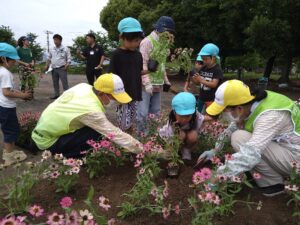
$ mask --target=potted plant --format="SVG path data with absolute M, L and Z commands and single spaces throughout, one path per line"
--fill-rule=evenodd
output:
M 180 170 L 180 164 L 183 164 L 183 162 L 180 158 L 179 153 L 180 146 L 181 144 L 181 140 L 179 139 L 179 135 L 176 135 L 175 133 L 175 135 L 169 138 L 166 142 L 166 151 L 167 149 L 170 153 L 170 157 L 169 158 L 170 160 L 167 167 L 167 175 L 170 177 L 178 177 Z M 178 133 L 177 131 L 176 133 Z

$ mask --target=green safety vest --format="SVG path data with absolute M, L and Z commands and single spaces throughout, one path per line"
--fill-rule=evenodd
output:
M 164 81 L 165 68 L 166 58 L 165 61 L 161 62 L 158 62 L 159 64 L 156 72 L 151 72 L 149 73 L 151 84 L 156 85 L 163 85 Z M 158 48 L 158 41 L 154 39 L 150 34 L 148 37 L 154 49 Z M 151 56 L 151 53 L 150 54 Z
M 71 133 L 83 127 L 83 125 L 79 123 L 74 123 L 71 127 L 71 122 L 76 118 L 88 113 L 95 112 L 105 112 L 103 105 L 93 91 L 93 87 L 90 85 L 82 83 L 77 85 L 66 91 L 55 101 L 46 108 L 42 114 L 35 128 L 32 133 L 32 138 L 40 150 L 44 150 L 50 147 L 57 141 L 59 137 L 66 134 Z
M 291 113 L 291 117 L 294 127 L 294 133 L 299 136 L 300 136 L 300 108 L 296 105 L 294 101 L 285 96 L 271 91 L 267 91 L 267 98 L 263 99 L 245 122 L 245 130 L 252 133 L 253 132 L 253 128 L 257 118 L 263 113 L 267 111 L 273 110 L 282 111 L 288 111 Z

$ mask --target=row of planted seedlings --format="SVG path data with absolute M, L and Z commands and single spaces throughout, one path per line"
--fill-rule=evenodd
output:
M 196 170 L 192 177 L 190 183 L 184 184 L 191 188 L 194 194 L 176 203 L 171 204 L 170 190 L 177 187 L 171 187 L 166 179 L 162 183 L 159 178 L 163 177 L 159 154 L 163 149 L 170 152 L 170 160 L 168 167 L 179 167 L 182 163 L 178 154 L 180 146 L 179 139 L 175 136 L 166 141 L 162 140 L 159 136 L 157 130 L 163 119 L 150 116 L 148 123 L 149 131 L 148 135 L 139 135 L 139 139 L 144 145 L 144 151 L 136 155 L 133 161 L 133 166 L 137 169 L 136 182 L 130 190 L 123 194 L 124 200 L 117 215 L 113 218 L 107 218 L 105 212 L 111 208 L 108 196 L 104 197 L 100 193 L 97 200 L 98 205 L 95 204 L 95 191 L 92 185 L 83 203 L 84 207 L 80 208 L 74 206 L 75 198 L 67 196 L 59 201 L 61 208 L 59 212 L 46 211 L 39 203 L 32 200 L 32 191 L 41 181 L 46 180 L 54 184 L 57 192 L 68 194 L 77 184 L 81 169 L 85 171 L 91 180 L 100 175 L 108 165 L 122 166 L 124 162 L 132 159 L 132 155 L 128 155 L 113 143 L 114 134 L 109 135 L 105 140 L 91 140 L 87 142 L 91 147 L 82 159 L 66 159 L 59 154 L 52 156 L 49 151 L 43 151 L 41 160 L 37 162 L 26 162 L 25 166 L 20 164 L 15 166 L 16 170 L 13 176 L 6 176 L 5 169 L 1 173 L 1 186 L 3 195 L 0 201 L 1 211 L 8 214 L 0 220 L 1 224 L 109 224 L 117 224 L 119 220 L 131 216 L 135 216 L 144 211 L 148 211 L 151 215 L 158 214 L 167 220 L 172 216 L 178 216 L 185 211 L 193 212 L 192 224 L 212 224 L 214 216 L 224 216 L 234 213 L 234 204 L 243 203 L 249 207 L 254 206 L 259 210 L 262 206 L 262 202 L 250 202 L 250 195 L 245 201 L 237 200 L 236 195 L 246 186 L 253 187 L 245 176 L 231 177 L 217 176 L 217 185 L 211 186 L 210 181 L 212 177 L 225 160 L 232 160 L 232 154 L 225 154 L 225 157 L 214 157 L 210 166 Z M 294 203 L 295 207 L 294 215 L 300 217 L 299 209 L 300 195 L 299 187 L 300 181 L 299 177 L 300 167 L 296 162 L 292 162 L 294 167 L 290 180 L 290 184 L 285 187 L 292 197 L 288 204 Z M 221 130 L 216 128 L 219 124 L 210 124 L 204 130 L 204 135 L 201 135 L 201 144 L 209 146 L 214 143 Z M 38 118 L 37 114 L 28 113 L 20 116 L 23 120 L 21 124 L 22 131 L 32 129 Z M 252 176 L 258 180 L 261 176 L 256 173 Z

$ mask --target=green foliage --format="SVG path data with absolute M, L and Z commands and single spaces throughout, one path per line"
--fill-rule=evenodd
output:
M 14 46 L 16 46 L 16 41 L 14 37 L 14 34 L 9 26 L 7 26 L 1 25 L 0 28 L 0 42 L 5 42 Z
M 32 33 L 27 33 L 26 37 L 27 36 L 28 37 L 30 45 L 29 46 L 30 50 L 31 48 L 33 59 L 37 61 L 42 60 L 43 52 L 43 50 L 39 43 L 36 42 L 36 38 L 38 37 L 36 34 Z
M 225 63 L 227 68 L 235 70 L 241 68 L 241 67 L 246 69 L 249 70 L 253 70 L 259 67 L 262 67 L 263 65 L 263 61 L 259 54 L 255 53 L 249 53 L 242 56 L 239 56 L 227 57 Z

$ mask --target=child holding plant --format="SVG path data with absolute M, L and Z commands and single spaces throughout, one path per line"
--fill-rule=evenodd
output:
M 186 92 L 181 92 L 175 96 L 172 100 L 172 110 L 169 115 L 169 119 L 166 125 L 159 129 L 159 133 L 162 138 L 166 139 L 175 135 L 176 129 L 177 127 L 179 132 L 179 137 L 182 143 L 182 147 L 181 152 L 183 160 L 191 160 L 191 149 L 196 143 L 198 139 L 198 134 L 201 130 L 202 125 L 205 121 L 209 121 L 211 119 L 209 116 L 205 116 L 200 113 L 196 111 L 196 100 L 193 94 Z
M 16 61 L 20 59 L 15 48 L 7 43 L 0 43 L 0 84 L 1 88 L 0 95 L 0 123 L 4 138 L 4 146 L 2 159 L 5 161 L 5 165 L 11 165 L 18 162 L 26 159 L 26 154 L 22 151 L 18 151 L 14 149 L 15 145 L 14 144 L 17 140 L 19 133 L 19 125 L 17 116 L 16 111 L 16 104 L 13 100 L 13 98 L 18 98 L 26 100 L 30 100 L 32 97 L 32 93 L 29 91 L 22 92 L 12 89 L 14 88 L 13 77 L 12 73 L 8 70 L 15 65 Z
M 141 73 L 143 69 L 143 59 L 141 53 L 137 50 L 141 41 L 143 38 L 143 33 L 140 22 L 132 17 L 128 17 L 121 20 L 118 25 L 118 29 L 120 33 L 121 46 L 114 51 L 111 58 L 109 71 L 120 76 L 124 84 L 125 90 L 133 100 L 130 103 L 119 105 L 117 109 L 118 115 L 118 122 L 119 126 L 123 131 L 129 129 L 135 121 L 136 116 L 137 102 L 142 100 L 142 84 Z
M 204 45 L 200 51 L 198 55 L 203 59 L 204 65 L 201 69 L 200 74 L 196 74 L 192 77 L 192 81 L 196 84 L 200 85 L 199 103 L 201 103 L 202 107 L 198 107 L 198 110 L 202 113 L 204 105 L 206 109 L 214 101 L 215 93 L 217 89 L 220 85 L 223 79 L 223 73 L 221 68 L 219 65 L 219 49 L 216 45 L 212 43 L 207 43 L 209 44 Z

